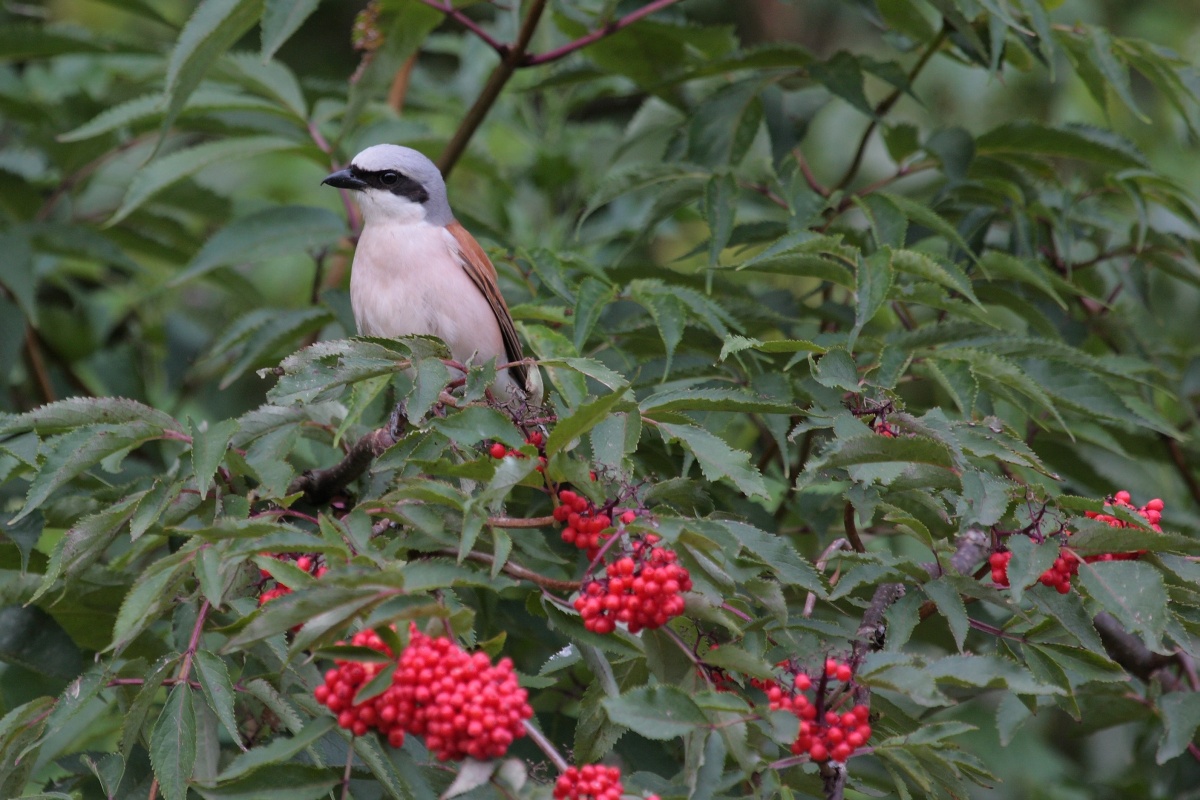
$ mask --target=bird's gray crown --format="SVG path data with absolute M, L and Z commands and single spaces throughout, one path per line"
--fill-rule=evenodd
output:
M 402 195 L 425 206 L 427 222 L 437 225 L 447 225 L 455 220 L 448 202 L 444 180 L 437 166 L 423 154 L 411 148 L 389 144 L 378 144 L 363 150 L 352 159 L 350 169 L 355 176 L 366 180 L 370 187 Z M 379 178 L 390 172 L 398 173 L 400 179 L 385 185 L 379 182 Z

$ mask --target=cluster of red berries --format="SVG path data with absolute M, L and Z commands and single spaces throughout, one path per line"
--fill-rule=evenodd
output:
M 853 671 L 850 665 L 831 658 L 826 660 L 823 680 L 818 682 L 816 696 L 810 699 L 805 693 L 814 688 L 814 679 L 807 674 L 792 667 L 788 661 L 780 662 L 792 675 L 790 690 L 774 680 L 752 679 L 750 683 L 766 693 L 771 710 L 785 710 L 794 713 L 800 720 L 797 737 L 790 748 L 794 755 L 808 754 L 814 762 L 834 761 L 844 762 L 870 739 L 869 710 L 866 705 L 856 705 L 842 714 L 827 706 L 834 693 L 828 690 L 828 683 L 833 680 L 847 685 L 853 680 Z
M 407 733 L 424 737 L 426 746 L 441 760 L 472 758 L 483 760 L 504 756 L 512 742 L 525 734 L 524 721 L 533 715 L 525 689 L 520 688 L 510 659 L 505 658 L 493 665 L 485 652 L 467 653 L 450 639 L 429 637 L 410 626 L 410 640 L 397 662 L 369 663 L 335 660 L 336 667 L 326 672 L 324 684 L 315 688 L 315 698 L 338 715 L 338 724 L 360 737 L 375 728 L 394 747 L 401 746 Z M 355 705 L 354 695 L 384 668 L 393 670 L 392 685 L 379 695 Z M 390 660 L 395 655 L 374 631 L 364 631 L 353 636 L 351 643 L 384 653 Z
M 1077 574 L 1080 562 L 1076 555 L 1062 547 L 1060 553 L 1051 566 L 1038 577 L 1039 582 L 1048 587 L 1053 588 L 1061 595 L 1070 592 L 1071 578 Z M 989 558 L 989 563 L 993 580 L 996 585 L 1004 587 L 1009 586 L 1007 570 L 1012 555 L 1010 551 L 994 552 Z
M 625 623 L 631 633 L 660 627 L 683 612 L 685 604 L 682 594 L 693 588 L 689 572 L 677 563 L 677 554 L 668 548 L 655 546 L 660 537 L 648 534 L 636 539 L 629 553 L 606 565 L 602 575 L 584 583 L 574 604 L 588 630 L 602 634 L 612 633 L 618 622 Z
M 301 555 L 295 559 L 295 566 L 299 569 L 312 575 L 317 578 L 322 577 L 327 571 L 327 566 L 319 565 L 316 557 L 308 555 Z M 261 606 L 273 600 L 291 593 L 290 588 L 276 581 L 273 587 L 261 592 L 257 603 Z M 260 568 L 260 576 L 265 581 L 274 580 L 273 574 L 267 568 Z M 270 554 L 263 554 L 279 560 L 287 560 L 287 556 Z
M 615 509 L 610 513 L 598 508 L 586 497 L 569 489 L 563 489 L 558 492 L 559 505 L 553 511 L 553 519 L 565 525 L 560 535 L 563 541 L 587 552 L 588 559 L 595 559 L 606 537 L 603 532 L 613 526 L 615 519 L 625 525 L 632 524 L 638 517 L 636 511 Z
M 1081 563 L 1078 556 L 1063 547 L 1053 565 L 1039 577 L 1039 582 L 1064 594 L 1070 592 L 1071 578 L 1077 574 Z M 1164 504 L 1161 499 L 1155 498 L 1139 508 L 1132 506 L 1130 492 L 1120 490 L 1110 499 L 1107 504 L 1125 507 L 1144 518 L 1153 530 L 1161 532 L 1160 520 Z M 1012 552 L 1000 551 L 992 554 L 989 559 L 993 581 L 1000 586 L 1009 586 L 1007 571 Z M 1084 557 L 1083 561 L 1090 563 L 1106 561 L 1138 559 L 1145 551 L 1121 553 L 1107 553 Z M 1129 523 L 1111 514 L 1087 511 L 1084 516 L 1106 523 L 1115 528 L 1133 527 Z
M 1157 498 L 1148 501 L 1144 506 L 1137 508 L 1132 506 L 1130 493 L 1126 491 L 1119 491 L 1107 502 L 1110 507 L 1114 505 L 1126 508 L 1144 518 L 1152 529 L 1157 532 L 1163 531 L 1160 524 L 1164 503 L 1161 499 Z M 1119 528 L 1133 527 L 1130 523 L 1110 514 L 1087 511 L 1084 516 L 1106 523 L 1112 527 Z M 1134 554 L 1113 554 L 1118 558 L 1130 559 Z
M 623 793 L 620 771 L 618 767 L 598 765 L 586 765 L 579 768 L 572 766 L 567 768 L 557 780 L 553 792 L 554 800 L 619 800 Z M 645 800 L 659 800 L 658 795 L 649 795 Z
M 498 460 L 510 456 L 518 458 L 526 458 L 526 455 L 518 450 L 506 447 L 502 442 L 494 442 L 487 451 L 491 457 Z M 537 447 L 541 453 L 545 440 L 544 435 L 539 431 L 534 431 L 525 438 L 525 443 Z M 540 464 L 535 469 L 542 473 L 547 462 L 546 456 L 542 454 L 538 456 Z

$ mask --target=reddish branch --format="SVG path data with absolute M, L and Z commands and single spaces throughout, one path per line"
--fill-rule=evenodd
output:
M 461 23 L 495 50 L 502 58 L 475 102 L 465 116 L 437 162 L 444 176 L 448 175 L 465 150 L 470 140 L 496 101 L 500 93 L 517 69 L 545 64 L 557 60 L 610 35 L 659 10 L 680 0 L 657 0 L 597 30 L 556 49 L 540 55 L 528 54 L 527 49 L 546 6 L 546 0 L 533 0 L 514 42 L 510 44 L 499 43 L 461 12 L 453 8 L 449 0 L 419 0 L 424 4 L 441 12 Z

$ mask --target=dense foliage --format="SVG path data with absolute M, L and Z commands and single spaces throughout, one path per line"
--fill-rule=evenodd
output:
M 110 5 L 5 6 L 0 49 L 0 796 L 73 798 L 690 797 L 1194 797 L 1200 781 L 1198 643 L 1200 632 L 1200 448 L 1194 442 L 1200 278 L 1200 218 L 1180 148 L 1200 138 L 1200 70 L 1165 47 L 1038 0 L 872 0 L 821 9 L 829 29 L 810 46 L 757 39 L 753 16 L 814 13 L 815 4 L 529 0 L 504 4 L 386 0 L 352 8 L 309 0 L 201 0 L 196 6 L 131 0 Z M 489 247 L 519 329 L 548 382 L 546 408 L 501 409 L 485 402 L 494 363 L 460 371 L 437 340 L 355 338 L 346 285 L 359 213 L 319 180 L 367 144 L 400 141 L 440 159 L 458 218 Z

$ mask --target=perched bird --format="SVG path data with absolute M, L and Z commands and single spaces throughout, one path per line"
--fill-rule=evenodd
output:
M 430 334 L 445 340 L 455 361 L 513 363 L 499 372 L 491 390 L 503 404 L 540 404 L 542 396 L 541 376 L 535 365 L 523 362 L 522 348 L 510 313 L 497 284 L 497 272 L 478 242 L 454 217 L 449 204 L 443 177 L 435 164 L 415 149 L 382 143 L 357 153 L 349 167 L 327 176 L 322 183 L 355 192 L 364 222 L 352 264 L 350 295 L 354 315 L 360 334 L 393 338 L 413 334 Z

